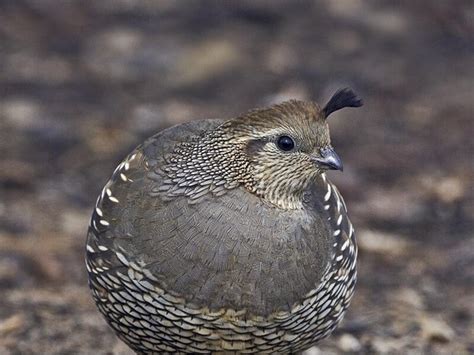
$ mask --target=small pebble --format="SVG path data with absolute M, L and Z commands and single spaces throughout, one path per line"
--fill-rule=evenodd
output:
M 393 234 L 386 233 L 381 231 L 365 230 L 361 229 L 358 233 L 358 240 L 359 248 L 365 251 L 387 255 L 399 255 L 403 253 L 410 245 L 409 241 L 402 236 Z
M 0 320 L 0 335 L 4 336 L 4 335 L 20 330 L 24 327 L 25 321 L 25 319 L 23 315 L 19 314 L 16 314 L 12 316 L 3 320 Z
M 338 345 L 339 349 L 345 352 L 356 352 L 361 350 L 361 345 L 357 338 L 350 334 L 346 333 L 341 336 L 338 341 Z
M 452 328 L 448 324 L 442 320 L 429 317 L 424 317 L 421 321 L 422 334 L 424 338 L 431 342 L 437 342 L 446 343 L 452 340 L 454 336 L 454 332 Z

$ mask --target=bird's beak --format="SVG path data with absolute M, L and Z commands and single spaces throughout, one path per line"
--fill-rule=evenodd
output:
M 320 156 L 314 157 L 314 160 L 318 165 L 319 166 L 324 169 L 337 170 L 343 171 L 343 166 L 342 162 L 340 158 L 331 146 L 320 150 Z

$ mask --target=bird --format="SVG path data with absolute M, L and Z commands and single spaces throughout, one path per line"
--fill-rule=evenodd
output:
M 349 220 L 346 205 L 339 191 L 326 175 L 329 170 L 343 170 L 342 161 L 331 144 L 328 119 L 332 113 L 346 107 L 360 107 L 364 103 L 351 88 L 343 88 L 336 91 L 323 107 L 312 101 L 291 100 L 250 111 L 232 119 L 207 119 L 188 122 L 165 129 L 144 141 L 120 162 L 98 196 L 89 225 L 85 251 L 89 286 L 96 305 L 118 337 L 137 353 L 146 354 L 169 352 L 192 353 L 256 353 L 263 352 L 292 353 L 305 350 L 332 333 L 350 304 L 356 281 L 357 246 L 353 226 Z

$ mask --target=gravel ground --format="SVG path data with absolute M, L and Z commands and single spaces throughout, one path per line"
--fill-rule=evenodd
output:
M 87 289 L 83 252 L 88 219 L 97 194 L 120 159 L 144 138 L 167 126 L 197 118 L 230 117 L 255 107 L 291 98 L 326 100 L 338 86 L 352 85 L 366 101 L 361 110 L 346 110 L 331 118 L 333 143 L 344 160 L 345 172 L 331 175 L 344 195 L 358 233 L 360 248 L 359 282 L 353 303 L 344 321 L 334 335 L 310 350 L 312 354 L 366 353 L 474 354 L 474 240 L 473 235 L 474 209 L 473 119 L 474 105 L 474 9 L 473 1 L 388 1 L 332 0 L 308 2 L 274 1 L 270 3 L 249 1 L 231 2 L 104 0 L 98 1 L 0 0 L 0 354 L 129 354 L 127 348 L 113 334 L 95 308 Z

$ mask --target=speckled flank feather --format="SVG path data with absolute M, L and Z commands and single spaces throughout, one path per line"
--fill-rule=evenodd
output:
M 186 302 L 177 295 L 169 294 L 159 286 L 159 281 L 141 262 L 128 260 L 125 251 L 114 250 L 113 245 L 103 245 L 111 241 L 100 237 L 108 231 L 106 227 L 90 227 L 87 248 L 87 267 L 90 274 L 90 284 L 98 307 L 121 338 L 135 350 L 144 353 L 170 351 L 203 352 L 215 351 L 264 352 L 294 352 L 304 349 L 330 334 L 341 319 L 348 306 L 353 293 L 356 277 L 355 263 L 357 252 L 353 227 L 347 217 L 344 203 L 335 186 L 328 182 L 321 185 L 326 187 L 322 208 L 327 219 L 332 225 L 333 242 L 332 257 L 320 282 L 288 311 L 275 312 L 266 317 L 248 315 L 244 310 L 226 309 L 210 310 L 205 307 L 200 308 Z M 92 220 L 92 225 L 97 225 L 97 220 L 105 220 L 96 212 Z
M 293 205 L 284 195 L 280 205 L 266 195 L 257 194 L 256 165 L 266 163 L 263 159 L 249 160 L 248 153 L 277 154 L 269 135 L 254 127 L 250 144 L 243 129 L 239 134 L 221 135 L 233 121 L 205 120 L 170 128 L 147 140 L 121 162 L 99 196 L 91 219 L 86 246 L 86 264 L 89 275 L 89 284 L 98 307 L 118 336 L 138 353 L 187 352 L 205 353 L 229 351 L 246 353 L 267 352 L 285 353 L 303 350 L 331 333 L 343 316 L 352 296 L 356 279 L 357 249 L 353 227 L 347 216 L 346 206 L 336 187 L 319 171 L 312 172 L 304 182 L 280 191 L 302 201 Z M 307 167 L 299 172 L 292 168 L 296 178 L 308 175 Z M 307 116 L 316 115 L 318 106 L 312 106 Z M 304 157 L 300 156 L 296 163 L 308 166 Z M 308 133 L 310 126 L 299 135 Z

